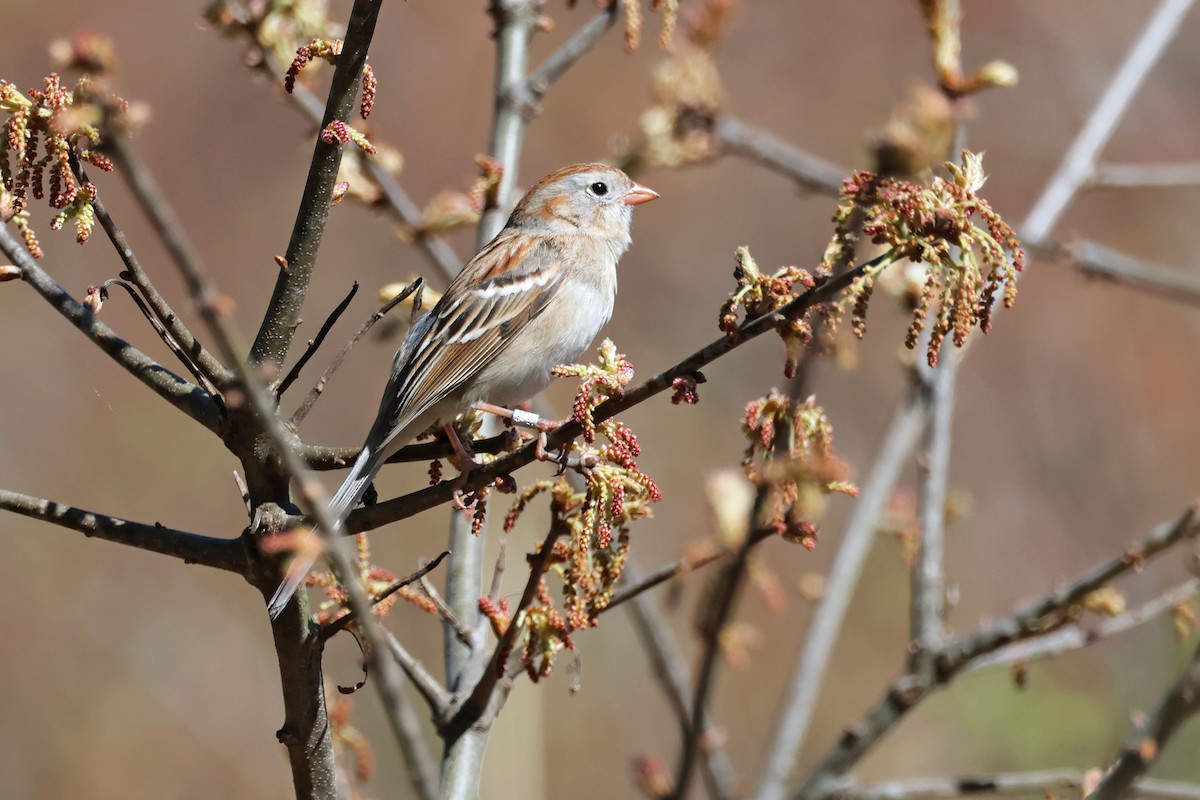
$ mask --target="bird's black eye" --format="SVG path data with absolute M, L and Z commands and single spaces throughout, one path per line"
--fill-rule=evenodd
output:
M 599 197 L 605 196 L 609 191 L 609 186 L 604 182 L 598 181 L 593 183 L 589 187 L 590 191 L 595 195 Z

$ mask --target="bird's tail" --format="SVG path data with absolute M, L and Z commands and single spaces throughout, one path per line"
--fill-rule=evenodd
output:
M 330 504 L 329 511 L 339 528 L 359 501 L 382 465 L 382 459 L 375 458 L 376 451 L 370 447 L 364 447 Z M 268 604 L 268 612 L 272 621 L 278 617 L 296 592 L 313 566 L 319 555 L 315 550 L 295 554 L 287 567 L 284 578 Z

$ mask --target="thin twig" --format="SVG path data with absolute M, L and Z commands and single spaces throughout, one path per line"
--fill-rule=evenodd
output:
M 451 696 L 429 672 L 420 661 L 410 654 L 390 631 L 380 628 L 386 643 L 396 663 L 400 665 L 419 693 L 429 706 L 435 718 L 445 713 L 451 701 Z
M 350 465 L 360 453 L 360 448 L 337 447 L 314 445 L 305 445 L 300 449 L 310 468 L 319 471 L 341 469 Z M 453 444 L 444 438 L 436 438 L 429 441 L 410 443 L 387 459 L 388 464 L 430 461 L 455 455 Z M 478 454 L 498 454 L 512 451 L 514 436 L 508 430 L 494 436 L 470 440 L 471 452 Z
M 247 563 L 245 546 L 241 539 L 227 539 L 205 536 L 165 527 L 158 523 L 146 524 L 84 510 L 68 505 L 7 490 L 0 490 L 0 509 L 8 511 L 78 531 L 88 536 L 180 559 L 185 563 L 202 565 L 241 574 L 245 572 Z
M 190 266 L 198 261 L 195 249 L 187 237 L 180 222 L 125 132 L 116 127 L 111 133 L 111 151 L 118 172 L 169 254 L 185 277 L 195 272 Z M 105 229 L 137 284 L 173 337 L 208 378 L 220 387 L 231 379 L 231 372 L 199 344 L 158 292 L 132 255 L 132 251 L 124 241 L 123 235 L 116 239 Z M 100 207 L 96 207 L 98 219 L 104 222 Z
M 530 117 L 535 116 L 539 111 L 539 104 L 554 83 L 558 81 L 577 61 L 583 57 L 616 22 L 619 6 L 618 0 L 608 0 L 608 4 L 581 27 L 548 58 L 542 65 L 532 72 L 522 81 L 512 86 L 508 91 L 508 99 Z
M 419 278 L 388 301 L 362 323 L 360 327 L 347 343 L 340 349 L 321 376 L 290 418 L 289 425 L 295 429 L 301 424 L 320 397 L 332 376 L 340 367 L 354 345 L 366 335 L 372 327 L 397 305 L 423 286 L 423 280 Z
M 731 116 L 723 116 L 715 122 L 714 133 L 730 153 L 747 157 L 790 178 L 806 189 L 828 195 L 837 196 L 849 171 L 789 144 L 768 131 L 760 129 Z
M 1089 796 L 1092 800 L 1116 800 L 1127 797 L 1130 785 L 1147 771 L 1162 753 L 1174 733 L 1200 709 L 1200 644 L 1175 683 L 1163 698 L 1158 707 L 1144 724 L 1137 725 L 1129 740 L 1123 745 L 1115 762 L 1093 794 Z
M 635 578 L 629 577 L 628 569 L 623 575 L 623 580 L 610 601 L 600 612 L 604 613 L 675 577 L 686 574 L 728 555 L 729 551 L 715 548 L 698 558 L 685 557 L 665 565 L 650 573 Z
M 64 317 L 119 365 L 175 408 L 183 412 L 210 431 L 219 432 L 221 423 L 221 409 L 207 392 L 167 369 L 120 337 L 106 324 L 97 320 L 94 314 L 69 295 L 49 274 L 44 271 L 5 227 L 0 226 L 0 250 L 21 272 L 22 280 L 28 284 Z
M 1089 646 L 1148 622 L 1169 611 L 1200 592 L 1200 579 L 1193 578 L 1169 590 L 1138 607 L 1099 621 L 1089 626 L 1076 622 L 1034 639 L 1015 643 L 974 661 L 964 670 L 969 672 L 993 667 L 1027 663 L 1060 655 L 1067 652 Z
M 214 398 L 219 399 L 220 395 L 216 387 L 200 369 L 196 362 L 187 355 L 171 333 L 148 304 L 148 300 L 135 285 L 118 278 L 110 278 L 100 285 L 105 292 L 110 286 L 117 286 L 126 292 L 162 341 L 191 373 L 199 385 Z
M 1029 795 L 1048 796 L 1060 796 L 1064 793 L 1079 793 L 1088 779 L 1084 771 L 1076 769 L 1055 769 L 1032 772 L 1000 773 L 969 776 L 930 777 L 887 781 L 865 786 L 849 784 L 838 790 L 836 795 L 839 800 L 950 800 L 954 798 L 999 795 L 1009 797 Z M 1134 781 L 1130 788 L 1129 800 L 1200 800 L 1200 786 L 1187 783 L 1145 779 Z
M 1115 163 L 1099 164 L 1095 167 L 1091 180 L 1082 188 L 1095 189 L 1120 188 L 1170 188 L 1189 187 L 1200 185 L 1200 162 L 1182 162 L 1180 163 L 1146 164 L 1119 164 Z
M 1081 130 L 1065 153 L 1058 167 L 1020 227 L 1021 237 L 1039 241 L 1047 238 L 1071 200 L 1092 174 L 1096 162 L 1145 77 L 1158 61 L 1177 32 L 1183 17 L 1193 5 L 1193 0 L 1162 0 L 1144 27 L 1093 109 Z
M 814 613 L 799 657 L 792 672 L 787 695 L 778 714 L 761 784 L 755 796 L 756 800 L 781 800 L 812 720 L 819 691 L 866 558 L 874 541 L 877 524 L 926 423 L 927 413 L 927 394 L 914 387 L 897 409 L 852 511 L 827 577 L 825 594 Z
M 1079 241 L 1062 248 L 1068 258 L 1086 275 L 1103 279 L 1118 280 L 1128 285 L 1193 305 L 1200 305 L 1200 280 L 1183 271 L 1144 261 L 1096 243 L 1087 241 Z
M 317 351 L 334 325 L 347 308 L 359 289 L 359 283 L 354 281 L 350 290 L 346 296 L 333 310 L 328 316 L 314 338 L 309 341 L 305 351 L 275 390 L 276 396 L 282 396 L 298 377 L 303 368 Z
M 398 580 L 376 595 L 370 597 L 370 603 L 372 607 L 385 600 L 396 592 L 414 582 L 419 581 L 424 582 L 426 575 L 438 566 L 445 557 L 449 555 L 449 551 L 444 551 L 431 561 L 420 566 L 418 570 L 403 578 Z M 323 627 L 320 636 L 321 641 L 327 640 L 357 619 L 357 613 L 351 610 L 344 614 Z
M 421 577 L 420 585 L 425 594 L 434 605 L 446 626 L 453 630 L 459 641 L 469 647 L 475 647 L 472 631 L 466 628 L 433 585 L 427 578 Z
M 1200 535 L 1200 502 L 1190 507 L 1174 522 L 1160 526 L 1142 541 L 1082 574 L 1075 579 L 1026 604 L 1009 616 L 984 627 L 972 634 L 951 639 L 937 659 L 935 675 L 923 676 L 906 673 L 892 684 L 860 720 L 850 726 L 809 774 L 804 784 L 793 796 L 797 800 L 818 800 L 835 794 L 848 772 L 876 742 L 914 707 L 938 687 L 969 666 L 971 662 L 1014 642 L 1043 635 L 1062 622 L 1067 609 L 1122 574 L 1139 567 L 1148 559 L 1180 542 Z
M 690 722 L 687 688 L 691 682 L 688 666 L 680 648 L 651 598 L 643 594 L 630 595 L 629 611 L 644 649 L 650 659 L 654 673 L 685 735 Z M 737 796 L 737 777 L 731 762 L 723 747 L 711 735 L 714 744 L 705 748 L 701 765 L 709 796 L 718 800 L 730 800 Z M 646 585 L 634 563 L 630 560 L 622 574 L 638 585 Z M 705 736 L 710 736 L 711 728 L 705 731 Z

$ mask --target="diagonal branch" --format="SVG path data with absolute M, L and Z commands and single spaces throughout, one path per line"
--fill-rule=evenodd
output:
M 619 7 L 617 0 L 608 0 L 607 5 L 582 26 L 539 67 L 528 75 L 524 80 L 507 89 L 507 100 L 531 118 L 540 112 L 539 104 L 553 84 L 565 75 L 614 25 L 617 18 Z
M 177 217 L 125 132 L 117 128 L 112 133 L 110 144 L 112 156 L 125 183 L 186 280 L 197 272 L 195 265 L 199 260 Z M 172 336 L 207 377 L 219 387 L 231 379 L 231 371 L 220 363 L 195 339 L 176 314 L 159 294 L 124 241 L 124 237 L 108 217 L 98 200 L 93 203 L 98 217 L 134 280 Z
M 1115 763 L 1102 780 L 1094 793 L 1089 796 L 1092 800 L 1117 800 L 1128 796 L 1130 786 L 1150 768 L 1179 727 L 1200 710 L 1200 645 L 1173 686 L 1164 697 L 1158 707 L 1144 725 L 1139 725 L 1121 750 Z
M 307 292 L 330 211 L 332 196 L 342 155 L 340 146 L 327 144 L 319 134 L 315 138 L 314 153 L 289 244 L 285 254 L 287 268 L 280 271 L 272 296 L 250 353 L 250 360 L 256 364 L 272 363 L 278 369 L 286 358 Z M 337 60 L 325 113 L 321 124 L 322 130 L 335 120 L 346 122 L 351 115 L 382 0 L 354 0 L 343 48 Z
M 1099 641 L 1119 634 L 1157 618 L 1200 592 L 1200 578 L 1192 578 L 1135 608 L 1086 627 L 1077 621 L 1057 629 L 1053 632 L 1035 639 L 1018 642 L 973 661 L 965 671 L 974 671 L 1003 665 L 1026 664 L 1035 660 L 1048 658 L 1091 645 Z
M 1045 797 L 1066 796 L 1078 796 L 1084 788 L 1088 777 L 1082 769 L 1052 769 L 1033 772 L 999 773 L 964 776 L 930 777 L 887 781 L 865 786 L 848 785 L 838 791 L 840 800 L 950 800 L 970 796 L 997 796 L 1008 797 L 1040 795 Z M 1132 783 L 1130 796 L 1142 800 L 1200 800 L 1200 785 L 1179 782 L 1141 779 Z
M 1178 31 L 1183 17 L 1193 5 L 1193 0 L 1162 0 L 1145 26 L 1089 115 L 1082 129 L 1064 154 L 1062 160 L 1020 228 L 1023 237 L 1039 242 L 1048 236 L 1074 196 L 1092 175 L 1095 163 L 1148 73 L 1156 64 Z
M 354 281 L 350 290 L 346 296 L 327 317 L 315 336 L 309 341 L 304 353 L 296 362 L 285 377 L 280 381 L 275 391 L 276 396 L 282 396 L 298 377 L 306 364 L 318 350 L 332 328 L 347 308 L 359 290 L 359 283 Z
M 184 365 L 210 393 L 215 393 L 215 388 L 228 381 L 230 373 L 201 345 L 158 291 L 146 274 L 124 234 L 109 214 L 102 200 L 98 196 L 93 199 L 91 204 L 97 218 L 125 267 L 134 285 L 138 287 L 157 320 L 159 326 L 166 330 L 174 344 L 163 335 L 159 334 Z M 72 152 L 71 164 L 81 185 L 88 180 L 85 171 Z
M 1054 590 L 1023 606 L 1009 616 L 968 635 L 953 638 L 938 656 L 934 676 L 906 673 L 893 683 L 859 721 L 850 726 L 811 772 L 803 786 L 792 795 L 797 800 L 818 800 L 838 791 L 850 769 L 917 704 L 957 673 L 967 669 L 973 661 L 1014 642 L 1041 636 L 1069 621 L 1068 610 L 1088 595 L 1126 572 L 1139 568 L 1146 560 L 1183 541 L 1196 538 L 1200 533 L 1200 506 L 1200 501 L 1190 507 L 1174 522 L 1160 526 L 1145 539 Z
M 5 510 L 81 532 L 88 536 L 177 558 L 189 564 L 198 564 L 237 573 L 244 573 L 247 565 L 245 545 L 241 538 L 227 539 L 206 536 L 168 528 L 158 523 L 146 524 L 101 514 L 7 490 L 0 490 L 0 509 Z
M 636 630 L 653 667 L 654 675 L 664 690 L 668 703 L 684 731 L 689 727 L 690 719 L 687 689 L 691 682 L 688 666 L 677 641 L 651 599 L 643 594 L 633 595 L 629 608 Z M 726 752 L 713 735 L 713 745 L 705 748 L 701 765 L 709 795 L 716 800 L 731 800 L 737 796 L 737 776 Z M 631 559 L 623 574 L 638 585 L 645 585 Z M 702 733 L 707 737 L 713 732 L 710 727 Z
M 424 280 L 419 278 L 382 306 L 365 321 L 347 343 L 340 349 L 321 376 L 290 418 L 289 425 L 295 429 L 301 424 L 320 397 L 332 376 L 340 367 L 351 349 L 369 332 L 371 328 L 397 305 L 406 299 L 414 292 L 420 290 Z M 339 463 L 334 466 L 345 466 Z M 353 454 L 357 456 L 357 449 Z
M 120 337 L 106 324 L 97 320 L 93 314 L 72 297 L 40 267 L 9 232 L 6 228 L 0 226 L 0 250 L 21 271 L 21 278 L 35 290 L 61 314 L 119 365 L 170 404 L 213 432 L 219 432 L 221 424 L 221 411 L 215 400 L 200 388 L 168 370 Z
M 760 129 L 731 116 L 724 116 L 715 121 L 714 132 L 725 148 L 727 152 L 748 158 L 790 178 L 806 189 L 828 195 L 837 196 L 849 171 L 787 143 L 768 131 Z

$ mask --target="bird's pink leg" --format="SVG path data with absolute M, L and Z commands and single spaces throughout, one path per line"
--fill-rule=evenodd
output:
M 543 432 L 550 432 L 568 422 L 571 418 L 566 418 L 559 420 L 545 420 L 535 413 L 518 408 L 510 409 L 484 402 L 478 402 L 474 404 L 474 408 L 509 420 L 515 425 L 534 429 Z
M 474 455 L 462 442 L 452 424 L 446 423 L 442 428 L 462 466 L 453 488 L 453 502 L 456 507 L 465 512 L 469 510 L 462 500 L 463 490 L 470 472 L 483 466 L 474 459 Z

